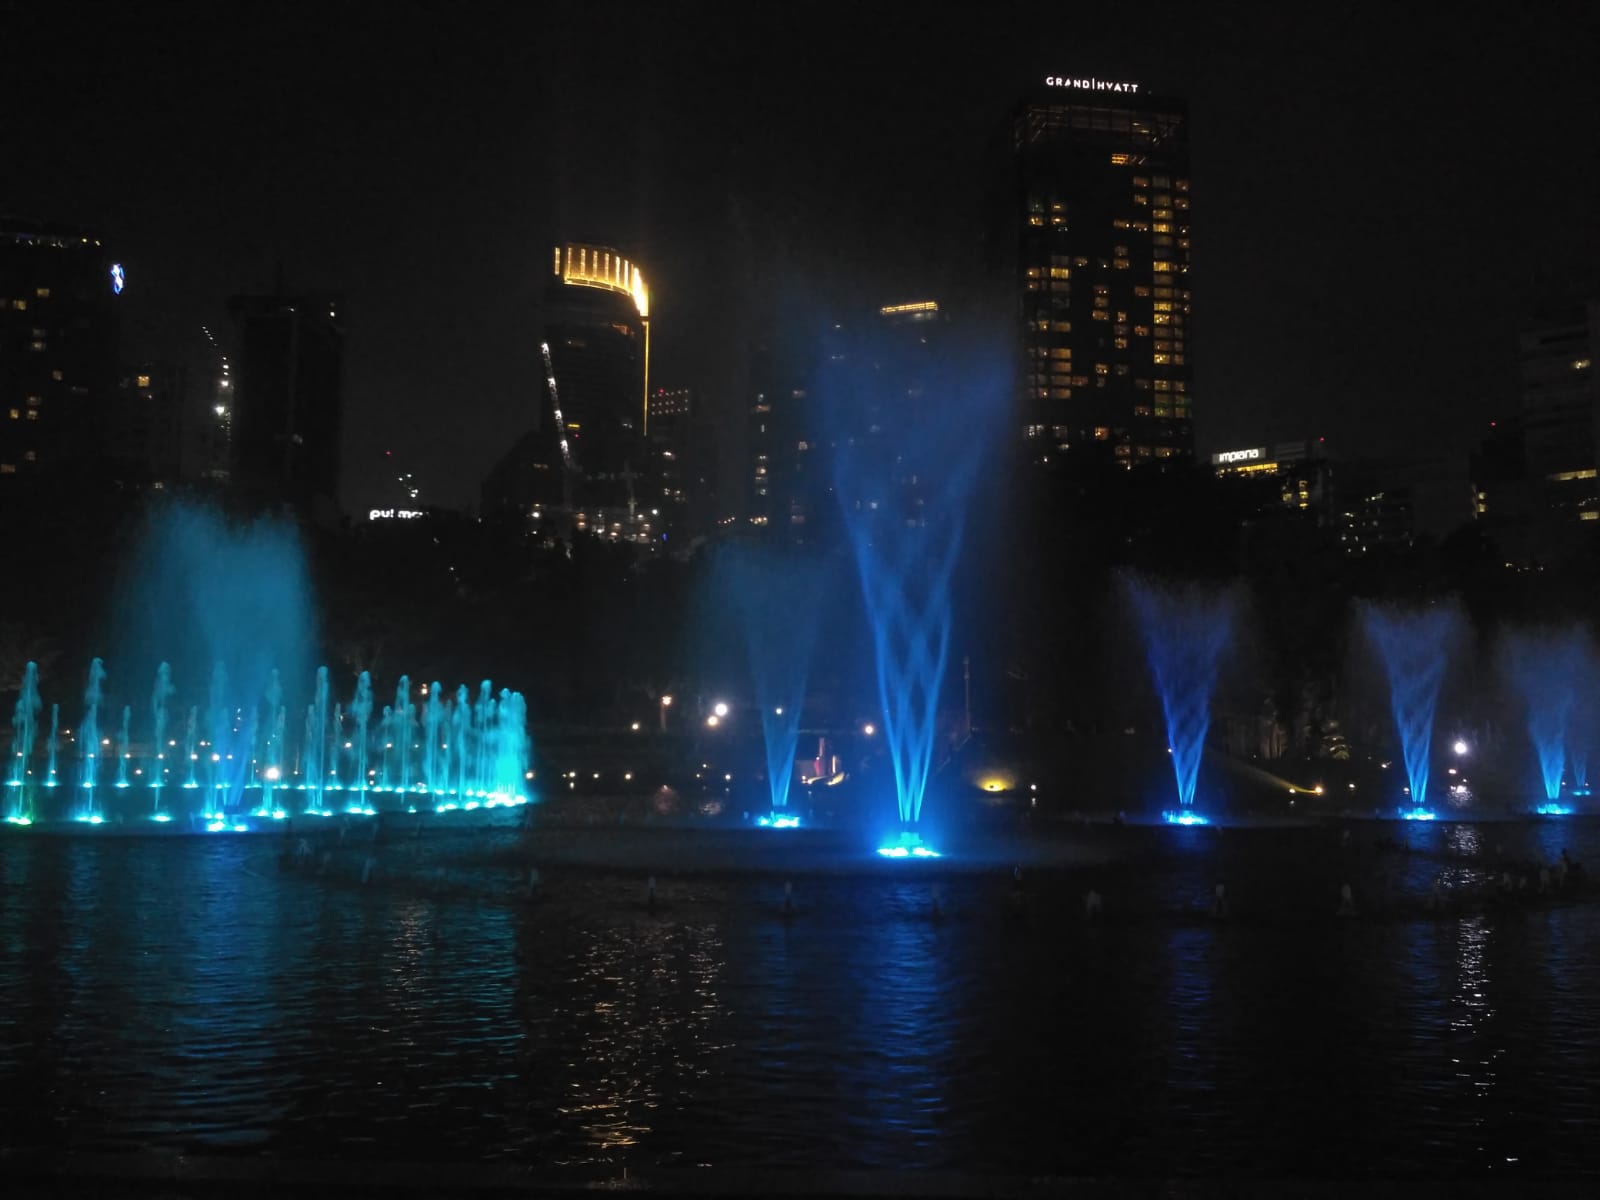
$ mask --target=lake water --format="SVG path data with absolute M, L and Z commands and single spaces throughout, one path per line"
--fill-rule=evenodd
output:
M 1286 831 L 1106 830 L 1092 835 L 1100 867 L 1010 873 L 868 863 L 857 873 L 794 876 L 795 915 L 784 919 L 782 875 L 659 871 L 657 907 L 645 906 L 642 875 L 545 866 L 537 901 L 520 898 L 521 871 L 499 859 L 517 845 L 515 832 L 377 850 L 374 883 L 361 887 L 352 853 L 340 849 L 328 872 L 279 870 L 276 838 L 0 838 L 0 1143 L 14 1152 L 180 1151 L 211 1155 L 660 1167 L 911 1168 L 984 1174 L 1522 1179 L 1600 1169 L 1600 902 L 1496 897 L 1493 884 L 1506 863 L 1571 857 L 1600 865 L 1600 826 L 1580 821 L 1469 826 L 1359 825 Z M 1441 917 L 1422 906 L 1435 878 L 1457 909 Z M 1086 922 L 1081 897 L 1090 885 L 1105 894 L 1105 918 Z M 1205 914 L 1217 880 L 1227 881 L 1229 920 Z M 1334 917 L 1342 881 L 1354 884 L 1358 916 Z

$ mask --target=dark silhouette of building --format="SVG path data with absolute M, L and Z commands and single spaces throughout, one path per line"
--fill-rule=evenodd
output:
M 111 261 L 100 236 L 94 231 L 27 219 L 0 216 L 0 487 L 9 490 L 45 480 L 70 480 L 98 470 L 106 438 L 105 417 L 116 384 L 117 301 L 126 280 L 121 266 Z
M 1020 412 L 1026 458 L 1035 463 L 1061 464 L 1081 458 L 1065 452 L 1100 444 L 1124 467 L 1193 453 L 1193 396 L 1190 366 L 1190 185 L 1187 104 L 1148 95 L 1138 83 L 1051 76 L 1029 93 L 1013 113 L 1010 132 L 1010 184 L 1002 217 L 1001 266 L 1010 279 L 1019 345 Z
M 177 484 L 182 478 L 187 389 L 184 370 L 174 364 L 146 362 L 123 369 L 107 412 L 105 450 L 106 469 L 121 487 L 138 490 L 161 489 Z
M 266 500 L 290 503 L 305 511 L 330 515 L 338 512 L 343 399 L 342 376 L 345 329 L 342 305 L 338 297 L 276 294 L 233 297 L 227 306 L 235 328 L 230 360 L 232 485 L 239 491 Z
M 1552 514 L 1579 521 L 1600 521 L 1600 436 L 1596 427 L 1600 417 L 1600 374 L 1594 367 L 1600 352 L 1600 301 L 1591 303 L 1524 331 L 1519 339 L 1522 388 L 1520 415 L 1528 471 L 1539 487 L 1544 507 Z

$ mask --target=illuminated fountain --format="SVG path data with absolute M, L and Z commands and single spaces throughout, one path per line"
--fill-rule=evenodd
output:
M 97 825 L 103 819 L 95 805 L 96 769 L 100 744 L 98 718 L 99 708 L 103 698 L 102 689 L 106 674 L 102 659 L 94 658 L 91 662 L 86 690 L 84 694 L 85 714 L 80 729 L 79 743 L 83 749 L 80 770 L 80 787 L 83 792 L 75 820 Z
M 373 816 L 381 809 L 446 813 L 517 806 L 528 802 L 529 754 L 526 707 L 521 694 L 483 682 L 475 706 L 463 685 L 452 702 L 437 699 L 444 690 L 434 686 L 422 734 L 441 738 L 431 756 L 414 740 L 403 759 L 396 748 L 389 784 L 374 786 L 362 776 L 369 753 L 362 730 L 361 701 L 370 697 L 370 678 L 362 675 L 351 714 L 321 720 L 328 701 L 328 671 L 322 667 L 298 738 L 290 735 L 281 685 L 275 673 L 259 702 L 233 701 L 222 666 L 209 673 L 211 738 L 197 738 L 198 708 L 190 707 L 183 759 L 168 736 L 168 703 L 178 690 L 164 662 L 153 691 L 146 745 L 127 705 L 117 737 L 118 773 L 113 784 L 105 776 L 99 715 L 105 705 L 108 674 L 101 658 L 92 660 L 79 739 L 79 783 L 64 814 L 43 801 L 54 766 L 38 771 L 36 718 L 41 709 L 37 670 L 30 663 L 14 720 L 13 752 L 6 779 L 6 821 L 14 825 L 31 825 L 43 816 L 99 825 L 113 818 L 143 817 L 161 824 L 192 817 L 214 830 L 243 830 L 298 815 L 330 816 L 326 793 L 341 791 L 350 798 L 344 813 Z M 153 806 L 109 801 L 125 780 L 149 783 Z M 401 726 L 396 719 L 371 731 L 378 739 L 398 736 Z M 197 760 L 206 763 L 205 783 L 197 777 Z M 173 795 L 196 798 L 175 804 Z
M 1400 738 L 1408 782 L 1408 802 L 1401 807 L 1400 815 L 1407 820 L 1433 820 L 1436 814 L 1427 804 L 1432 734 L 1437 705 L 1452 643 L 1457 635 L 1459 620 L 1454 609 L 1445 607 L 1404 610 L 1368 606 L 1364 613 L 1366 632 L 1382 660 L 1390 694 L 1391 709 Z
M 1538 760 L 1543 794 L 1534 811 L 1542 815 L 1569 815 L 1574 809 L 1562 800 L 1563 776 L 1567 759 L 1569 735 L 1575 733 L 1575 715 L 1581 683 L 1589 659 L 1587 641 L 1580 630 L 1560 631 L 1525 631 L 1508 634 L 1503 644 L 1503 661 L 1525 705 L 1528 732 Z
M 1166 589 L 1149 582 L 1130 578 L 1127 584 L 1145 644 L 1147 659 L 1161 702 L 1178 803 L 1177 809 L 1164 811 L 1163 818 L 1170 823 L 1185 825 L 1208 824 L 1210 819 L 1193 807 L 1198 771 L 1210 722 L 1210 701 L 1223 651 L 1230 639 L 1233 620 L 1233 600 L 1227 593 L 1208 594 L 1194 587 Z
M 937 857 L 923 838 L 922 811 L 931 775 L 941 693 L 949 658 L 953 624 L 952 584 L 984 454 L 982 434 L 995 423 L 972 418 L 996 402 L 1002 373 L 962 359 L 916 335 L 914 326 L 892 329 L 895 321 L 919 319 L 905 306 L 892 306 L 882 314 L 890 324 L 849 354 L 834 355 L 822 389 L 835 425 L 849 432 L 835 446 L 834 481 L 863 596 L 873 642 L 876 682 L 886 749 L 894 778 L 898 830 L 878 851 L 888 858 Z M 913 307 L 924 317 L 937 309 L 927 304 Z M 892 438 L 877 436 L 882 428 L 895 430 Z
M 526 803 L 529 753 L 525 707 L 519 694 L 482 684 L 479 709 L 467 713 L 463 687 L 456 706 L 444 706 L 427 732 L 451 728 L 450 746 L 420 754 L 406 679 L 397 687 L 397 716 L 379 730 L 371 725 L 372 681 L 365 672 L 356 681 L 348 715 L 331 708 L 330 671 L 310 666 L 316 643 L 304 553 L 294 523 L 276 518 L 236 524 L 207 507 L 177 501 L 156 506 L 127 559 L 110 620 L 114 644 L 125 648 L 109 681 L 103 659 L 91 662 L 82 722 L 67 752 L 79 760 L 76 780 L 59 805 L 52 800 L 60 741 L 59 706 L 53 705 L 47 769 L 41 773 L 35 763 L 41 685 L 36 668 L 28 668 L 14 721 L 13 755 L 5 771 L 7 817 L 33 820 L 194 822 L 215 830 L 238 830 L 303 814 L 329 815 L 328 793 L 342 792 L 347 813 L 374 815 L 380 807 L 444 811 Z M 394 751 L 384 759 L 388 794 L 375 803 L 370 758 L 374 735 Z M 110 742 L 101 727 L 112 702 L 121 705 L 114 776 L 99 763 Z M 155 676 L 147 709 L 142 696 L 111 695 L 107 687 Z M 173 704 L 187 704 L 181 752 L 169 729 Z
M 13 716 L 13 741 L 8 773 L 5 819 L 8 823 L 22 825 L 31 823 L 31 811 L 27 804 L 29 767 L 37 732 L 37 722 L 42 706 L 38 691 L 38 674 L 36 662 L 26 663 L 21 687 Z
M 719 561 L 725 591 L 731 596 L 745 637 L 755 699 L 761 716 L 770 806 L 768 814 L 756 818 L 758 826 L 778 829 L 797 828 L 800 816 L 787 805 L 795 771 L 798 734 L 810 665 L 818 631 L 826 577 L 819 564 L 800 560 L 797 556 L 781 557 L 759 548 L 734 547 Z

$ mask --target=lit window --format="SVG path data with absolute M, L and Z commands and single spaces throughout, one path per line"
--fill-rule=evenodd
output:
M 16 420 L 20 419 L 20 410 L 14 407 L 9 410 L 8 417 L 12 420 Z
M 1135 194 L 1133 200 L 1136 204 L 1147 205 L 1148 203 L 1148 196 L 1141 194 Z
M 10 463 L 0 463 L 0 475 L 12 474 L 16 474 L 16 468 L 14 464 Z
M 1073 393 L 1071 387 L 1055 387 L 1048 390 L 1051 399 L 1070 399 Z
M 1070 279 L 1070 270 L 1066 268 L 1056 267 L 1052 267 L 1049 272 L 1049 278 L 1056 280 Z
M 1029 226 L 1040 227 L 1044 226 L 1044 218 L 1040 215 L 1035 214 L 1029 216 L 1028 220 Z
M 1151 293 L 1150 287 L 1146 285 L 1135 285 L 1133 290 L 1136 297 L 1149 297 Z
M 1153 362 L 1157 365 L 1163 365 L 1168 364 L 1171 360 L 1170 354 L 1161 352 L 1156 352 L 1153 356 Z
M 1095 440 L 1103 441 L 1109 439 L 1110 433 L 1109 427 L 1101 426 L 1094 427 L 1093 436 Z
M 1575 360 L 1571 364 L 1573 370 L 1579 371 L 1588 369 L 1591 365 L 1591 359 L 1587 357 Z
M 30 350 L 37 352 L 43 352 L 46 348 L 46 342 L 37 340 L 30 343 Z
M 136 386 L 141 389 L 148 389 L 151 385 L 151 377 L 148 375 L 138 375 L 136 378 Z
M 36 452 L 30 449 L 24 452 L 24 460 L 28 462 L 36 462 Z
M 55 369 L 51 371 L 51 379 L 54 381 L 62 381 L 64 378 L 64 372 L 60 369 Z
M 28 306 L 27 300 L 19 298 L 12 301 L 12 308 L 18 311 L 25 311 Z
M 1114 338 L 1114 348 L 1121 350 L 1127 349 L 1129 345 L 1129 339 L 1125 336 L 1118 336 Z
M 1137 176 L 1132 178 L 1133 186 L 1137 188 L 1144 188 L 1149 186 L 1149 181 L 1148 177 L 1139 177 Z
M 35 293 L 37 298 L 42 299 L 49 299 L 51 294 L 49 287 L 37 287 Z
M 1105 363 L 1096 363 L 1094 369 L 1097 376 L 1105 376 L 1109 374 L 1109 365 Z
M 1110 159 L 1111 165 L 1125 165 L 1129 163 L 1131 159 L 1130 155 L 1126 153 L 1117 152 L 1110 155 Z
M 1050 358 L 1070 360 L 1072 356 L 1072 351 L 1070 347 L 1057 347 L 1050 349 L 1049 354 Z
M 26 402 L 29 407 L 38 407 L 41 402 L 41 397 L 34 395 L 30 395 L 26 398 Z
M 1096 320 L 1109 321 L 1110 313 L 1103 309 L 1097 309 L 1091 313 L 1091 317 Z
M 29 409 L 26 413 L 26 419 L 30 421 L 37 421 L 39 413 L 37 409 Z

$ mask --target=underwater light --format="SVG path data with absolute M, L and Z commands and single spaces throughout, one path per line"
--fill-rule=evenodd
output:
M 171 822 L 172 818 L 168 813 L 158 813 L 151 816 L 152 821 L 158 823 L 167 823 Z
M 1537 805 L 1534 810 L 1535 814 L 1546 816 L 1558 816 L 1571 815 L 1575 810 L 1570 806 L 1554 802 Z
M 1418 807 L 1409 809 L 1402 808 L 1398 811 L 1401 819 L 1409 821 L 1431 821 L 1436 820 L 1436 814 L 1430 810 Z
M 1188 810 L 1165 811 L 1161 814 L 1164 823 L 1186 826 L 1210 825 L 1209 818 L 1201 814 Z
M 801 825 L 800 817 L 793 815 L 781 815 L 773 812 L 773 814 L 757 817 L 757 825 L 766 828 L 797 828 Z
M 19 826 L 28 826 L 32 824 L 32 818 L 20 815 L 5 817 L 5 822 Z
M 104 818 L 99 814 L 89 814 L 75 818 L 76 822 L 97 825 L 104 823 Z

